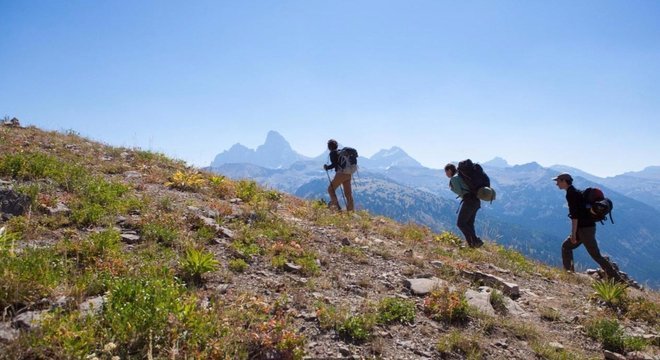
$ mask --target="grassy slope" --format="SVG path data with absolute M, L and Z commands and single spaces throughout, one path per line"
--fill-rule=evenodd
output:
M 610 320 L 629 327 L 642 327 L 648 333 L 658 332 L 658 293 L 628 291 L 623 304 L 607 306 L 592 300 L 591 278 L 566 274 L 491 243 L 478 250 L 459 248 L 460 241 L 453 233 L 434 233 L 425 227 L 399 223 L 362 212 L 350 215 L 331 213 L 321 205 L 260 188 L 250 181 L 236 182 L 189 168 L 183 163 L 152 152 L 110 147 L 69 134 L 0 126 L 0 178 L 31 198 L 31 211 L 0 224 L 7 230 L 0 238 L 0 307 L 5 310 L 4 321 L 27 311 L 45 311 L 40 327 L 24 333 L 15 341 L 0 344 L 0 358 L 82 358 L 93 353 L 99 358 L 297 358 L 351 354 L 363 357 L 406 358 L 432 357 L 479 358 L 598 358 L 603 347 L 631 349 L 644 348 L 647 353 L 658 353 L 657 347 L 614 332 L 609 339 L 593 334 Z M 461 275 L 462 270 L 482 270 L 519 284 L 524 293 L 518 301 L 528 315 L 482 315 L 462 302 L 462 290 L 480 285 Z M 458 291 L 438 291 L 424 298 L 410 295 L 401 282 L 406 278 L 430 275 L 445 279 Z M 104 308 L 97 316 L 81 316 L 79 305 L 91 297 L 105 296 Z M 141 237 L 137 244 L 122 243 L 119 233 L 133 231 Z M 46 208 L 66 204 L 70 213 L 50 215 Z M 229 231 L 204 223 L 202 214 Z M 547 344 L 554 341 L 563 344 L 564 350 L 556 350 Z

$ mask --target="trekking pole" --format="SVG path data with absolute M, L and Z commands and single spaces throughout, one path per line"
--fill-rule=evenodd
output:
M 343 185 L 339 186 L 342 196 L 343 200 L 344 198 L 345 207 L 347 207 L 347 202 L 343 189 Z M 328 178 L 330 185 L 331 186 L 332 186 L 332 182 L 329 175 L 328 171 L 326 169 L 326 174 Z M 340 205 L 338 202 L 337 206 L 340 207 Z

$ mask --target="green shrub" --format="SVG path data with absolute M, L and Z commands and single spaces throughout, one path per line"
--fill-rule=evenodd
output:
M 587 323 L 586 330 L 588 336 L 601 342 L 603 349 L 620 353 L 624 353 L 628 351 L 634 351 L 643 349 L 646 345 L 645 341 L 640 338 L 625 336 L 622 328 L 616 319 L 598 319 Z
M 595 290 L 595 296 L 606 303 L 608 306 L 615 307 L 622 304 L 625 298 L 627 285 L 614 281 L 614 279 L 610 279 L 606 280 L 597 281 L 592 284 L 592 288 Z
M 206 182 L 202 175 L 196 171 L 176 171 L 165 184 L 166 186 L 180 190 L 185 191 L 196 191 L 200 189 Z
M 415 305 L 414 301 L 404 300 L 396 297 L 394 298 L 386 298 L 381 301 L 378 306 L 378 322 L 384 324 L 388 324 L 396 322 L 405 323 L 411 323 L 414 321 L 416 313 Z
M 166 246 L 172 246 L 175 242 L 179 236 L 178 231 L 171 225 L 166 224 L 162 223 L 148 223 L 143 225 L 142 228 L 141 234 L 144 240 L 148 242 L 155 242 L 160 243 Z
M 438 351 L 443 354 L 457 353 L 469 359 L 482 359 L 482 351 L 479 344 L 479 340 L 472 336 L 464 334 L 456 330 L 454 330 L 443 336 L 439 341 L 437 345 Z
M 166 334 L 170 329 L 171 321 L 170 316 L 175 319 L 184 317 L 189 309 L 186 305 L 184 287 L 171 279 L 165 277 L 155 278 L 117 278 L 110 284 L 108 298 L 105 304 L 102 319 L 104 329 L 110 337 L 117 340 L 121 346 L 124 357 L 137 352 L 145 353 L 145 347 L 152 345 L 163 345 Z
M 255 181 L 251 180 L 239 180 L 236 185 L 236 196 L 246 202 L 248 202 L 255 198 L 259 190 L 257 185 Z
M 228 265 L 230 270 L 240 273 L 244 272 L 248 267 L 248 265 L 243 259 L 237 258 L 238 259 L 233 259 L 229 261 Z
M 435 241 L 449 245 L 459 246 L 462 242 L 461 238 L 454 233 L 448 231 L 444 231 L 438 235 L 437 234 L 434 238 Z
M 501 314 L 506 314 L 507 310 L 504 296 L 500 291 L 493 289 L 490 295 L 490 303 L 497 312 Z
M 561 313 L 556 309 L 549 307 L 543 307 L 539 309 L 541 319 L 552 322 L 559 321 L 561 317 Z
M 201 278 L 203 274 L 217 270 L 219 262 L 215 258 L 213 253 L 207 252 L 203 252 L 192 248 L 187 250 L 184 259 L 180 264 L 185 276 L 196 282 L 201 282 Z
M 365 314 L 361 315 L 355 315 L 347 317 L 346 319 L 337 324 L 336 331 L 341 338 L 358 343 L 365 341 L 371 337 L 371 333 L 375 324 L 375 317 L 370 314 Z
M 0 263 L 0 274 L 2 274 L 2 281 L 0 281 L 0 309 L 8 308 L 14 305 L 22 305 L 31 303 L 45 297 L 49 297 L 54 288 L 65 280 L 70 267 L 70 263 L 58 257 L 52 249 L 39 249 L 27 248 L 15 256 L 4 257 Z
M 15 256 L 15 242 L 17 238 L 16 234 L 8 232 L 4 226 L 0 230 L 0 256 L 6 256 L 5 253 L 9 256 Z
M 642 297 L 638 297 L 627 302 L 627 307 L 626 314 L 630 319 L 635 320 L 642 320 L 647 322 L 652 326 L 657 326 L 660 321 L 660 304 L 646 299 Z
M 450 323 L 459 323 L 468 320 L 469 308 L 467 301 L 462 293 L 458 291 L 452 291 L 447 287 L 432 291 L 424 300 L 424 312 L 431 318 L 438 321 L 442 321 Z
M 340 321 L 341 319 L 340 313 L 336 307 L 325 303 L 318 302 L 316 305 L 316 315 L 319 322 L 319 327 L 324 330 L 334 329 Z

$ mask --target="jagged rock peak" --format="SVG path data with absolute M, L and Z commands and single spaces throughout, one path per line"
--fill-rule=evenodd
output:
M 508 162 L 504 159 L 500 157 L 495 157 L 493 159 L 483 163 L 483 165 L 493 167 L 502 168 L 506 168 L 510 166 Z
M 280 134 L 276 131 L 272 130 L 268 132 L 268 133 L 264 144 L 259 147 L 272 148 L 291 148 L 289 142 Z

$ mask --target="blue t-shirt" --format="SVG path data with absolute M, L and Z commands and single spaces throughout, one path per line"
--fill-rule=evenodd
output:
M 461 198 L 466 194 L 470 192 L 467 186 L 461 177 L 457 175 L 456 175 L 450 178 L 450 180 L 449 185 L 451 190 L 455 193 Z

